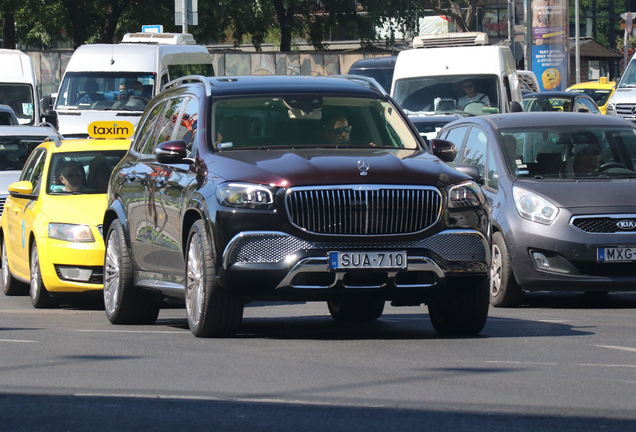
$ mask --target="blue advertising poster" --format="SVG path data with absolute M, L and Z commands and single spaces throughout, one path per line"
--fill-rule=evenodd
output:
M 569 6 L 567 0 L 531 0 L 532 22 L 532 51 L 531 67 L 537 76 L 541 90 L 565 90 L 568 85 L 568 38 Z
M 550 90 L 560 91 L 567 89 L 567 51 L 565 46 L 560 45 L 536 45 L 532 46 L 532 71 L 534 71 L 538 79 L 541 91 Z

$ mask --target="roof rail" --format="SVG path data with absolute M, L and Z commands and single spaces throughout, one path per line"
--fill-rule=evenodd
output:
M 211 95 L 211 89 L 212 85 L 207 78 L 201 75 L 190 75 L 186 76 L 180 77 L 169 82 L 165 84 L 160 88 L 162 92 L 167 89 L 171 87 L 184 84 L 187 82 L 199 82 L 203 84 L 205 88 L 206 93 L 207 97 Z
M 469 46 L 488 45 L 488 37 L 487 33 L 479 32 L 461 32 L 457 33 L 450 33 L 418 36 L 413 39 L 413 48 L 429 48 L 448 47 Z
M 188 33 L 126 33 L 122 39 L 122 43 L 143 43 L 150 44 L 173 45 L 196 45 L 196 42 L 192 34 Z
M 360 82 L 361 81 L 365 84 L 369 85 L 371 89 L 377 90 L 379 92 L 384 95 L 388 95 L 384 88 L 373 78 L 367 76 L 357 75 L 329 75 L 328 77 L 338 78 L 342 78 L 347 79 L 352 81 L 356 81 Z

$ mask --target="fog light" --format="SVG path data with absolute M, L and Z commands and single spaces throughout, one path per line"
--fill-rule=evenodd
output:
M 92 275 L 92 270 L 90 269 L 70 267 L 65 267 L 59 266 L 58 268 L 61 278 L 67 280 L 79 281 L 84 282 L 88 282 Z
M 532 256 L 537 266 L 541 268 L 550 268 L 550 265 L 548 260 L 546 256 L 543 254 L 539 252 L 532 252 Z

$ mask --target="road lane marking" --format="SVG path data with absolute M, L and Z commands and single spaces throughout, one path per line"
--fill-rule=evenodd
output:
M 79 330 L 73 330 L 79 332 L 89 332 L 112 333 L 142 333 L 171 334 L 192 334 L 186 330 L 180 331 L 154 331 L 132 330 L 91 330 L 81 329 Z
M 31 340 L 14 340 L 4 339 L 0 339 L 0 342 L 8 342 L 25 343 L 36 343 L 39 341 Z
M 566 366 L 599 367 L 622 368 L 632 368 L 636 369 L 636 365 L 620 364 L 605 364 L 583 363 L 567 363 L 545 362 L 539 362 L 517 361 L 503 361 L 493 360 L 491 361 L 485 361 L 485 363 L 498 364 L 506 364 L 527 365 L 550 366 Z
M 618 350 L 633 352 L 636 352 L 636 348 L 627 347 L 615 346 L 595 345 L 598 347 L 613 349 Z

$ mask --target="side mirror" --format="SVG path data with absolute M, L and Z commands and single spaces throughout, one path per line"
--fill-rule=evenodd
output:
M 20 181 L 10 184 L 8 187 L 9 194 L 13 197 L 20 198 L 33 198 L 33 184 L 29 181 Z
M 444 162 L 450 162 L 454 161 L 458 151 L 456 146 L 451 142 L 446 140 L 438 139 L 431 139 L 430 144 L 432 148 L 433 154 Z
M 174 141 L 168 141 L 161 143 L 157 146 L 155 150 L 155 154 L 159 163 L 165 163 L 170 164 L 182 162 L 187 155 L 187 149 L 185 141 L 181 140 Z
M 54 110 L 50 109 L 45 111 L 44 120 L 45 123 L 48 123 L 53 126 L 57 130 L 59 130 L 58 117 L 57 112 Z
M 41 109 L 42 107 L 42 112 L 45 112 L 52 109 L 53 107 L 53 99 L 51 95 L 46 95 L 42 97 Z
M 484 180 L 480 175 L 478 167 L 474 166 L 467 166 L 459 165 L 461 166 L 456 166 L 454 167 L 456 170 L 468 175 L 469 176 L 474 180 L 477 184 L 482 185 L 484 184 Z
M 511 101 L 510 104 L 510 108 L 511 112 L 522 112 L 524 111 L 522 106 L 519 102 L 515 101 Z

